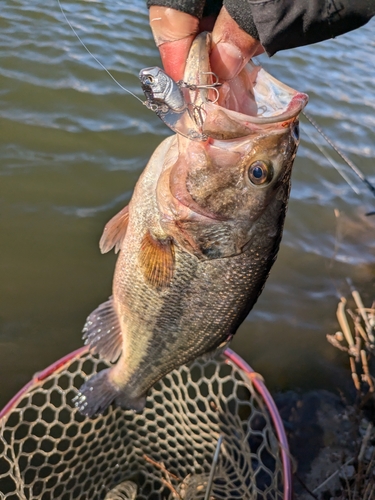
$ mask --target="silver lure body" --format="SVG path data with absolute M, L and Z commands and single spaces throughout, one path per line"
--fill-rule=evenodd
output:
M 141 70 L 139 76 L 141 82 L 142 88 L 149 103 L 168 107 L 165 111 L 170 110 L 179 113 L 184 111 L 187 107 L 182 90 L 174 80 L 166 74 L 163 70 L 158 67 L 149 67 Z

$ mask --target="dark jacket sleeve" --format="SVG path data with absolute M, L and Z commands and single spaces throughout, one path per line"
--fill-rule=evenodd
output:
M 147 5 L 149 9 L 153 5 L 169 7 L 192 15 L 200 18 L 203 16 L 203 12 L 205 7 L 205 0 L 147 0 Z M 223 3 L 220 1 L 221 5 Z
M 230 14 L 240 26 L 243 29 L 253 36 L 256 35 L 254 27 L 262 44 L 270 56 L 280 50 L 293 48 L 318 42 L 334 37 L 355 29 L 367 23 L 371 17 L 375 15 L 375 0 L 224 0 L 224 4 Z
M 260 41 L 267 52 L 270 56 L 278 51 L 314 43 L 335 37 L 364 25 L 375 15 L 375 0 L 224 0 L 224 4 L 230 14 L 240 27 Z M 171 7 L 189 13 L 198 17 L 218 9 L 222 4 L 221 0 L 152 0 L 148 0 L 148 6 L 155 5 L 161 5 Z

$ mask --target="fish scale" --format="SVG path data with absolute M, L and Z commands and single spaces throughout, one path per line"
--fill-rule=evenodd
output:
M 90 315 L 85 327 L 85 336 L 94 351 L 108 361 L 121 352 L 116 364 L 92 377 L 81 387 L 76 404 L 84 415 L 91 416 L 104 411 L 112 402 L 125 408 L 141 411 L 145 404 L 148 391 L 163 376 L 177 367 L 207 353 L 213 353 L 228 343 L 255 303 L 263 288 L 278 252 L 289 194 L 292 165 L 298 144 L 297 116 L 307 101 L 307 97 L 280 83 L 250 63 L 243 71 L 258 75 L 256 79 L 241 75 L 241 82 L 247 82 L 249 89 L 234 82 L 233 89 L 227 85 L 217 105 L 204 100 L 205 92 L 191 99 L 206 113 L 211 137 L 204 141 L 188 140 L 188 134 L 169 137 L 157 148 L 137 183 L 130 204 L 107 224 L 100 243 L 103 252 L 120 248 L 113 284 L 113 296 Z M 206 73 L 209 45 L 204 34 L 194 41 L 184 79 L 190 83 L 206 84 L 209 77 L 200 73 L 198 60 L 203 60 Z M 251 87 L 255 79 L 263 93 L 268 84 L 272 103 L 279 94 L 282 101 L 275 104 L 275 118 L 246 115 L 238 109 L 231 109 L 233 103 L 244 103 L 244 111 L 251 113 L 257 102 L 245 103 L 256 95 Z M 234 99 L 226 100 L 231 91 L 237 93 Z M 160 73 L 149 68 L 147 72 L 156 76 Z M 202 50 L 207 56 L 200 59 Z M 231 132 L 225 140 L 227 128 Z

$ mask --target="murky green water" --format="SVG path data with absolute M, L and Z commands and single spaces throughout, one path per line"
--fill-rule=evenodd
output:
M 110 294 L 115 256 L 99 254 L 98 243 L 104 223 L 128 202 L 135 182 L 154 149 L 169 132 L 157 117 L 120 89 L 84 50 L 63 19 L 57 3 L 0 0 L 0 239 L 0 407 L 35 373 L 82 344 L 80 333 L 87 315 Z M 364 217 L 365 212 L 375 207 L 375 201 L 354 177 L 357 195 L 324 158 L 306 133 L 307 125 L 302 132 L 302 142 L 294 169 L 292 194 L 281 251 L 261 299 L 238 333 L 232 345 L 264 377 L 271 388 L 342 387 L 348 378 L 344 372 L 345 362 L 325 340 L 325 334 L 336 331 L 335 313 L 338 290 L 348 292 L 345 278 L 350 277 L 368 302 L 373 299 L 375 259 L 375 220 Z M 329 135 L 375 183 L 375 50 L 373 21 L 364 28 L 335 40 L 261 59 L 272 74 L 286 83 L 310 95 L 309 111 Z M 151 37 L 144 0 L 135 0 L 131 6 L 120 0 L 64 2 L 69 18 L 89 47 L 123 85 L 140 95 L 137 73 L 142 68 L 160 63 Z M 344 214 L 339 230 L 339 247 L 335 254 L 337 222 L 333 214 L 336 207 Z

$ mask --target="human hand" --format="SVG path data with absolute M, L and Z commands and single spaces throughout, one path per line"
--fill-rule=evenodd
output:
M 155 41 L 159 49 L 165 71 L 176 81 L 182 79 L 189 50 L 196 35 L 202 31 L 207 30 L 212 31 L 212 50 L 210 58 L 212 71 L 222 80 L 230 80 L 238 74 L 251 57 L 261 54 L 264 50 L 260 42 L 242 30 L 223 6 L 216 20 L 203 18 L 201 21 L 192 15 L 167 7 L 150 6 L 150 25 L 154 35 Z

